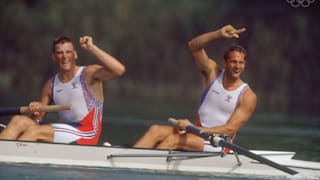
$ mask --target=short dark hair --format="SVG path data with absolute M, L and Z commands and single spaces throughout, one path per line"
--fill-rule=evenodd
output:
M 52 48 L 52 52 L 55 52 L 55 47 L 56 45 L 61 43 L 62 44 L 67 42 L 72 43 L 72 39 L 68 37 L 64 36 L 60 36 L 54 39 L 56 40 L 53 41 Z
M 225 52 L 223 57 L 225 61 L 227 61 L 229 57 L 229 53 L 233 51 L 236 51 L 241 53 L 245 55 L 243 56 L 246 57 L 246 53 L 247 54 L 245 49 L 241 46 L 237 44 L 236 44 L 234 45 L 233 45 Z

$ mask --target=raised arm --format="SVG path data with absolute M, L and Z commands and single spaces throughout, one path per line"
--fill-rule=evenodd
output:
M 92 68 L 94 73 L 93 72 L 92 78 L 97 80 L 101 80 L 101 81 L 113 79 L 118 77 L 122 75 L 125 71 L 125 66 L 122 64 L 116 59 L 98 47 L 93 43 L 92 37 L 88 36 L 85 36 L 80 38 L 80 46 L 92 54 L 99 60 L 101 65 L 95 65 L 89 68 Z
M 244 28 L 240 29 L 236 29 L 230 25 L 227 25 L 215 31 L 210 32 L 200 35 L 188 42 L 188 46 L 189 50 L 190 51 L 197 66 L 202 73 L 204 77 L 206 86 L 210 83 L 212 79 L 216 77 L 220 70 L 217 65 L 215 60 L 209 58 L 204 48 L 208 46 L 211 43 L 218 39 L 223 38 L 238 38 L 240 33 L 244 32 L 245 30 Z

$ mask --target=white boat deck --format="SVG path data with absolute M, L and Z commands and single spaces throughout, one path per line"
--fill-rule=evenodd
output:
M 104 147 L 71 145 L 29 142 L 3 141 L 0 140 L 0 162 L 13 163 L 24 163 L 45 164 L 75 166 L 102 167 L 115 168 L 122 168 L 157 171 L 202 174 L 213 174 L 217 173 L 255 175 L 266 175 L 280 177 L 293 177 L 286 173 L 264 164 L 258 162 L 242 155 L 238 155 L 242 164 L 239 166 L 234 155 L 230 154 L 223 156 L 215 154 L 208 157 L 196 157 L 197 153 L 183 152 L 173 152 L 179 155 L 171 157 L 170 151 L 160 150 L 126 148 L 112 147 Z M 309 179 L 315 179 L 320 178 L 320 162 L 315 162 L 303 161 L 291 159 L 295 153 L 293 152 L 267 151 L 251 151 L 280 164 L 287 166 L 295 170 L 304 175 L 303 177 Z M 198 156 L 203 156 L 203 153 L 199 153 Z M 170 154 L 170 159 L 168 162 L 168 154 Z M 189 155 L 195 155 L 192 157 Z

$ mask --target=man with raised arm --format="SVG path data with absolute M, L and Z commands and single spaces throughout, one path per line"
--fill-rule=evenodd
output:
M 239 38 L 239 34 L 245 31 L 245 29 L 235 29 L 232 25 L 227 25 L 217 30 L 203 34 L 191 40 L 188 44 L 189 49 L 193 57 L 195 64 L 202 74 L 204 82 L 205 90 L 201 97 L 200 105 L 196 121 L 196 126 L 201 129 L 210 133 L 229 135 L 233 139 L 241 127 L 246 123 L 253 113 L 256 106 L 257 98 L 255 94 L 252 90 L 240 77 L 245 68 L 246 60 L 246 51 L 240 45 L 231 46 L 224 54 L 223 68 L 219 67 L 214 59 L 208 57 L 205 48 L 210 44 L 219 39 L 235 38 Z M 133 147 L 142 148 L 152 148 L 176 150 L 205 151 L 219 151 L 211 146 L 210 143 L 195 135 L 180 131 L 187 125 L 193 125 L 188 119 L 180 119 L 177 124 L 178 128 L 168 126 L 152 125 L 146 133 L 136 143 Z
M 78 66 L 76 63 L 78 56 L 73 43 L 70 38 L 62 36 L 54 40 L 52 48 L 52 59 L 58 64 L 58 73 L 48 80 L 43 87 L 40 102 L 32 102 L 28 105 L 33 114 L 33 118 L 26 116 L 14 116 L 5 129 L 0 133 L 0 139 L 22 140 L 29 141 L 42 141 L 60 143 L 68 143 L 92 145 L 97 145 L 101 131 L 104 98 L 103 93 L 103 82 L 114 79 L 122 75 L 125 71 L 125 67 L 116 59 L 98 47 L 93 42 L 92 37 L 86 36 L 80 38 L 80 46 L 94 56 L 98 60 L 98 64 L 83 66 Z M 40 106 L 51 104 L 72 104 L 72 110 L 62 111 L 58 112 L 59 119 L 60 123 L 47 124 L 43 124 L 45 113 L 39 113 Z

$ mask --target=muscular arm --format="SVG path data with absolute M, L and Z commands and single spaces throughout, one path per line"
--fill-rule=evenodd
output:
M 218 39 L 223 38 L 238 38 L 240 33 L 244 32 L 245 30 L 244 28 L 240 29 L 236 29 L 230 25 L 227 25 L 215 31 L 205 33 L 195 38 L 188 42 L 188 46 L 189 50 L 190 51 L 197 66 L 202 73 L 204 77 L 206 87 L 209 83 L 210 83 L 212 79 L 216 77 L 216 76 L 220 71 L 215 60 L 209 58 L 204 48 L 208 46 L 211 43 Z
M 254 111 L 257 102 L 257 98 L 254 92 L 249 88 L 244 92 L 240 98 L 240 103 L 239 105 L 231 116 L 227 123 L 227 124 L 210 128 L 200 128 L 210 133 L 222 134 L 226 134 L 230 136 L 233 136 L 236 132 L 240 130 L 240 129 L 249 119 Z
M 188 42 L 188 47 L 193 57 L 194 61 L 198 68 L 201 72 L 204 78 L 205 84 L 206 87 L 214 77 L 219 73 L 219 69 L 215 60 L 209 58 L 204 48 L 209 45 L 209 44 L 215 40 L 220 38 L 221 36 L 220 30 L 216 30 L 218 31 L 215 31 L 203 34 L 195 38 Z
M 92 54 L 100 61 L 101 65 L 92 65 L 90 68 L 92 73 L 93 72 L 92 76 L 92 80 L 101 80 L 101 81 L 113 79 L 120 76 L 125 72 L 125 68 L 123 64 L 122 64 L 116 59 L 98 47 L 92 42 L 92 38 L 88 36 L 85 36 L 80 38 L 80 44 L 82 48 L 86 50 Z

